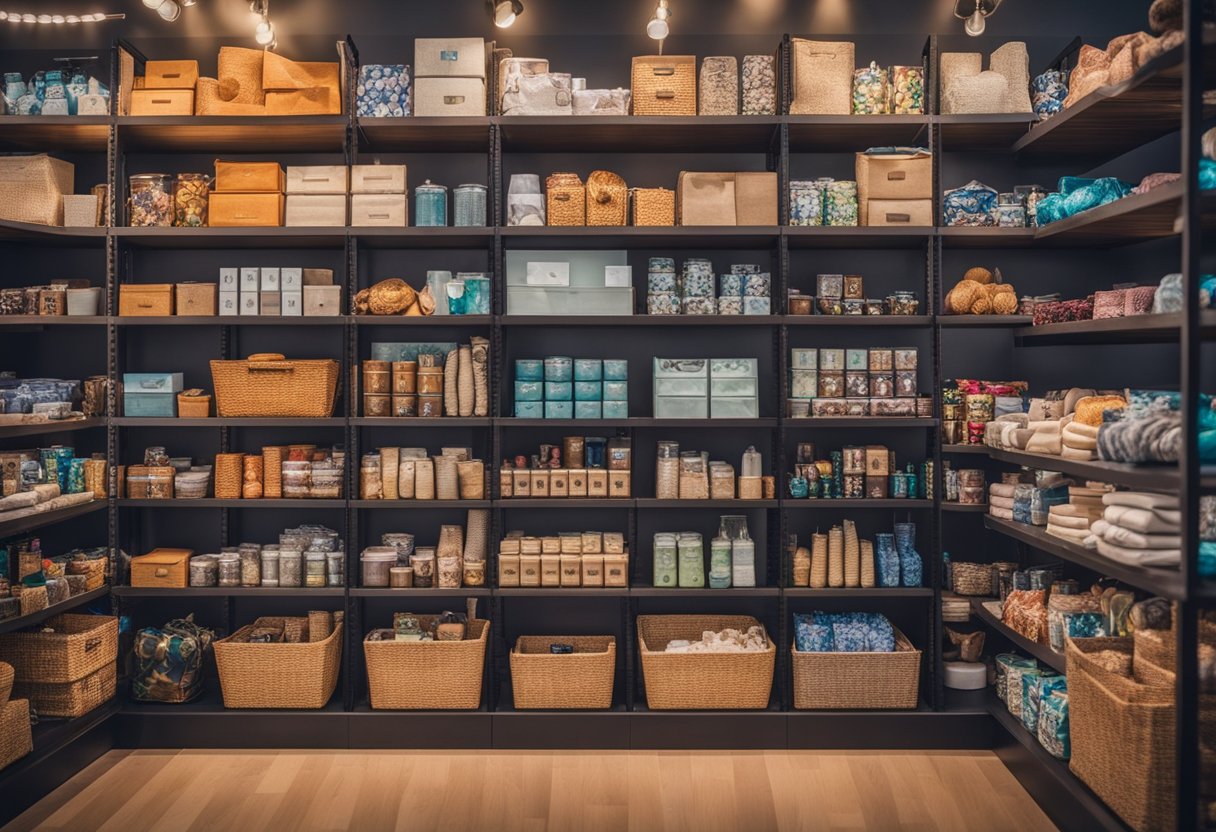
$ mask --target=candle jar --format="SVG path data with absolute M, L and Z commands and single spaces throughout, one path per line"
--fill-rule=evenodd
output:
M 709 585 L 711 589 L 726 589 L 731 587 L 732 569 L 732 559 L 731 555 L 732 545 L 730 539 L 720 534 L 711 541 L 710 569 L 709 574 Z
M 260 560 L 261 572 L 261 585 L 268 587 L 278 587 L 280 578 L 280 551 L 278 546 L 268 546 L 262 549 Z
M 194 587 L 218 587 L 219 557 L 214 555 L 201 555 L 191 558 L 189 565 L 189 586 Z
M 678 566 L 678 585 L 682 588 L 705 588 L 705 573 L 702 536 L 698 533 L 686 533 L 680 535 L 677 544 Z
M 329 552 L 326 559 L 327 585 L 331 587 L 340 587 L 344 585 L 344 552 Z
M 311 550 L 304 555 L 305 575 L 305 586 L 311 588 L 321 588 L 326 586 L 326 552 Z
M 411 565 L 414 571 L 414 586 L 418 588 L 430 588 L 434 586 L 436 567 L 436 551 L 434 547 L 418 547 L 415 552 L 410 558 Z
M 172 227 L 174 218 L 174 208 L 172 194 L 174 177 L 167 174 L 137 174 L 129 177 L 130 196 L 128 202 L 130 227 Z
M 424 184 L 416 187 L 415 192 L 415 222 L 417 227 L 442 227 L 447 225 L 447 186 L 433 184 L 428 179 Z
M 454 225 L 460 227 L 481 227 L 486 225 L 487 215 L 487 187 L 479 184 L 462 184 L 454 189 Z
M 208 210 L 211 180 L 209 176 L 199 173 L 184 173 L 177 176 L 173 184 L 174 225 L 178 227 L 204 227 L 208 225 Z
M 261 558 L 260 547 L 256 544 L 241 544 L 239 551 L 241 586 L 246 587 L 256 587 L 261 585 Z

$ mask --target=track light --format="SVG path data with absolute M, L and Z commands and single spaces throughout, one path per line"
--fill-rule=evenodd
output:
M 669 23 L 669 19 L 671 15 L 668 3 L 668 0 L 660 0 L 653 16 L 647 24 L 646 29 L 647 35 L 652 39 L 662 41 L 668 37 L 670 30 Z
M 523 13 L 524 8 L 521 0 L 486 0 L 486 7 L 487 13 L 493 21 L 495 26 L 499 28 L 507 28 L 512 26 L 518 16 Z
M 26 23 L 47 24 L 70 24 L 100 22 L 110 20 L 124 20 L 127 15 L 119 13 L 114 14 L 100 13 L 87 14 L 82 16 L 53 14 L 36 14 L 0 11 L 0 21 L 7 21 L 14 24 Z M 147 4 L 148 0 L 143 0 Z
M 955 17 L 964 20 L 964 30 L 967 35 L 977 37 L 983 34 L 986 28 L 987 18 L 994 14 L 1003 0 L 974 0 L 974 6 L 971 0 L 955 0 Z
M 155 10 L 161 18 L 167 22 L 172 22 L 178 19 L 181 13 L 181 7 L 176 0 L 143 0 L 143 4 L 148 8 Z
M 267 50 L 272 51 L 278 47 L 274 27 L 269 17 L 269 0 L 251 0 L 249 7 L 252 20 L 254 24 L 254 37 L 256 42 Z

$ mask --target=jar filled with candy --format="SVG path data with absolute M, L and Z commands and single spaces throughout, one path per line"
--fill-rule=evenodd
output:
M 173 176 L 166 174 L 139 174 L 130 176 L 129 223 L 130 227 L 172 227 L 174 216 L 172 191 L 173 187 Z
M 184 173 L 177 176 L 173 186 L 174 202 L 174 225 L 180 227 L 204 227 L 208 225 L 208 209 L 211 181 L 211 177 L 200 173 Z

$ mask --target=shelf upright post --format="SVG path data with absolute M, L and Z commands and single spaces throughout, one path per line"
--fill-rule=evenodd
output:
M 358 554 L 360 546 L 359 513 L 352 503 L 358 496 L 358 477 L 361 455 L 359 430 L 354 421 L 359 405 L 359 332 L 357 320 L 354 315 L 354 299 L 359 283 L 359 254 L 358 241 L 347 228 L 344 244 L 344 281 L 348 313 L 344 313 L 343 364 L 347 375 L 344 432 L 348 447 L 344 517 L 346 547 L 343 603 L 347 625 L 344 632 L 345 642 L 343 704 L 346 711 L 353 711 L 356 703 L 356 667 L 361 648 L 360 600 L 351 595 L 351 585 L 359 574 Z M 358 49 L 348 34 L 344 51 L 349 76 L 347 102 L 348 121 L 344 138 L 344 158 L 348 168 L 357 163 L 359 151 L 355 93 L 359 61 Z
M 940 710 L 944 705 L 942 654 L 943 625 L 942 620 L 942 597 L 944 574 L 942 555 L 944 543 L 942 501 L 944 482 L 941 442 L 941 405 L 942 369 L 941 328 L 938 324 L 939 298 L 943 296 L 942 287 L 943 246 L 941 237 L 935 233 L 928 241 L 926 248 L 925 308 L 931 319 L 931 339 L 933 416 L 939 427 L 930 429 L 926 448 L 933 463 L 933 499 L 928 569 L 923 570 L 933 591 L 929 612 L 929 651 L 930 707 Z M 941 160 L 942 146 L 940 125 L 931 117 L 927 129 L 931 157 L 935 223 L 940 223 L 940 203 L 936 197 L 941 191 Z M 938 40 L 936 35 L 930 35 L 922 58 L 926 80 L 930 71 L 937 64 Z M 936 100 L 931 95 L 926 98 L 926 112 L 936 111 Z M 925 89 L 931 88 L 926 81 Z
M 791 165 L 789 120 L 782 118 L 775 137 L 778 180 L 779 229 L 776 244 L 776 278 L 771 311 L 780 317 L 773 331 L 774 365 L 777 369 L 777 424 L 772 433 L 772 468 L 778 509 L 773 514 L 777 520 L 775 532 L 770 526 L 769 550 L 775 553 L 777 568 L 773 569 L 770 555 L 769 580 L 777 580 L 778 646 L 776 668 L 776 680 L 780 709 L 788 710 L 791 700 L 786 650 L 788 621 L 785 591 L 790 582 L 791 563 L 786 551 L 790 531 L 784 501 L 786 473 L 789 469 L 785 451 L 787 439 L 786 420 L 789 404 L 789 330 L 786 324 L 789 291 L 792 281 L 789 239 L 783 230 L 789 226 Z M 777 51 L 778 113 L 788 113 L 792 93 L 791 50 L 790 37 L 787 33 Z

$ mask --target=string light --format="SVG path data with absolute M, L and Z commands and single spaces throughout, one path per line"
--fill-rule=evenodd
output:
M 0 22 L 5 21 L 16 24 L 24 23 L 45 24 L 57 25 L 62 24 L 94 23 L 112 20 L 124 20 L 127 16 L 122 13 L 94 13 L 82 15 L 38 14 L 0 11 Z

